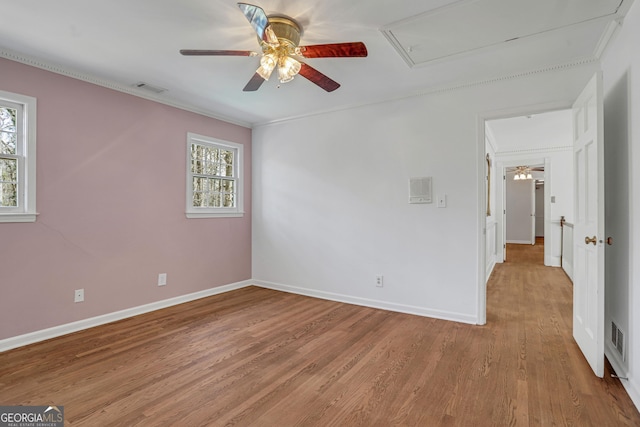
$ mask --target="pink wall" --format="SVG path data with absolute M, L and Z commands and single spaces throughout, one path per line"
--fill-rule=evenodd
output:
M 0 223 L 0 340 L 79 320 L 244 280 L 251 279 L 251 130 L 246 128 L 153 102 L 4 59 L 0 59 L 0 89 L 37 98 L 37 222 L 22 224 Z M 245 214 L 243 218 L 188 219 L 185 215 L 185 146 L 187 131 L 244 144 Z M 73 303 L 74 289 L 85 288 L 85 303 Z M 158 273 L 168 273 L 168 286 L 157 287 Z

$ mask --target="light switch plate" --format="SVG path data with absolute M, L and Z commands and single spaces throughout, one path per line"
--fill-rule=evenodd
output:
M 446 198 L 447 198 L 446 194 L 442 195 L 438 195 L 437 200 L 437 207 L 440 208 L 446 208 L 447 203 Z

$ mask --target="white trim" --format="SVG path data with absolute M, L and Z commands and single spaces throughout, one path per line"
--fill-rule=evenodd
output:
M 545 266 L 554 267 L 561 267 L 560 258 L 561 257 L 557 256 L 552 255 L 550 256 L 545 256 L 544 259 L 544 264 Z
M 494 155 L 499 151 L 498 148 L 496 140 L 495 142 L 495 137 L 491 128 L 485 128 L 485 139 L 493 151 Z
M 395 303 L 328 292 L 259 280 L 253 280 L 254 285 L 260 287 L 289 293 L 356 305 L 379 309 L 445 320 L 469 324 L 476 324 L 476 318 L 465 314 L 432 309 L 421 307 Z
M 478 324 L 486 324 L 486 287 L 488 275 L 486 269 L 486 227 L 486 197 L 484 189 L 480 183 L 484 184 L 484 167 L 486 148 L 486 121 L 521 116 L 571 108 L 566 102 L 554 102 L 541 104 L 518 106 L 498 110 L 481 112 L 477 116 L 477 169 L 478 193 L 477 197 L 478 207 L 478 265 L 476 289 Z M 505 167 L 510 163 L 500 159 L 500 154 L 495 152 L 496 169 L 496 177 L 503 176 L 502 182 L 494 187 L 496 198 L 496 217 L 499 227 L 504 230 L 504 185 Z M 505 232 L 499 231 L 500 239 L 496 240 L 497 255 L 496 253 L 497 262 L 503 262 L 504 256 Z M 545 165 L 545 182 L 550 182 L 550 167 L 549 160 L 546 156 L 543 161 Z M 546 216 L 549 209 L 545 209 L 545 236 L 548 225 Z M 545 200 L 547 198 L 550 185 L 545 185 Z M 535 151 L 527 154 L 540 155 Z M 565 150 L 565 147 L 558 147 L 557 150 Z M 545 244 L 545 252 L 550 249 Z
M 186 203 L 185 207 L 186 217 L 190 219 L 199 218 L 244 217 L 244 171 L 243 167 L 244 159 L 244 146 L 238 143 L 232 142 L 188 132 L 186 142 Z M 226 148 L 235 151 L 234 168 L 234 173 L 233 177 L 228 177 L 235 179 L 236 195 L 236 207 L 232 208 L 199 207 L 199 208 L 193 206 L 193 191 L 192 184 L 194 175 L 191 171 L 191 146 L 193 143 Z
M 161 104 L 198 114 L 244 127 L 251 128 L 251 123 L 246 121 L 216 113 L 208 109 L 200 108 L 174 100 L 139 89 L 134 86 L 123 85 L 117 82 L 111 81 L 64 66 L 5 48 L 0 47 L 0 58 L 4 58 L 51 72 L 86 82 L 109 89 L 124 93 Z
M 598 58 L 585 58 L 506 75 L 500 75 L 481 80 L 471 80 L 459 83 L 441 85 L 433 88 L 421 89 L 371 102 L 347 104 L 343 106 L 330 108 L 320 111 L 260 122 L 248 122 L 232 117 L 223 115 L 208 109 L 197 107 L 166 98 L 166 96 L 157 95 L 111 81 L 38 58 L 5 48 L 0 47 L 0 57 L 93 84 L 155 102 L 241 126 L 251 128 L 298 120 L 305 118 L 374 105 L 384 104 L 389 102 L 434 94 L 454 91 L 528 77 L 533 75 L 550 73 L 555 71 L 576 68 L 591 64 L 598 63 Z
M 640 408 L 640 387 L 631 379 L 622 379 L 625 378 L 630 378 L 629 373 L 623 366 L 620 360 L 620 356 L 617 350 L 613 349 L 609 340 L 606 340 L 605 351 L 605 355 L 609 361 L 613 369 L 619 377 L 624 377 L 620 379 L 620 381 L 630 397 L 636 408 Z
M 614 348 L 609 336 L 607 335 L 605 338 L 605 355 L 612 367 L 616 374 L 620 377 L 628 377 L 628 371 L 624 367 L 624 363 L 621 358 L 620 353 Z
M 37 217 L 38 213 L 29 214 L 27 213 L 19 213 L 12 212 L 8 213 L 0 213 L 0 223 L 28 223 L 35 222 Z
M 21 128 L 22 140 L 17 143 L 23 144 L 20 156 L 20 163 L 24 171 L 19 173 L 19 181 L 20 193 L 19 200 L 22 205 L 13 210 L 0 213 L 0 223 L 17 222 L 36 222 L 36 207 L 36 138 L 37 120 L 36 116 L 37 106 L 37 99 L 33 97 L 0 90 L 0 99 L 22 107 L 21 112 Z
M 629 380 L 621 380 L 621 382 L 627 392 L 632 400 L 636 408 L 640 408 L 640 386 L 634 382 L 633 378 Z
M 606 50 L 608 46 L 612 43 L 614 37 L 622 26 L 621 18 L 619 18 L 610 22 L 609 22 L 596 45 L 592 55 L 596 58 L 601 59 L 603 54 Z
M 497 242 L 497 229 L 498 223 L 495 218 L 487 221 L 485 237 L 486 241 L 493 241 L 493 247 L 489 246 L 488 250 L 493 250 L 493 252 L 487 252 L 487 247 L 485 246 L 485 264 L 486 275 L 485 282 L 489 282 L 488 281 L 495 267 L 496 263 L 496 256 L 497 252 L 496 248 Z M 490 238 L 490 234 L 493 236 Z M 486 318 L 485 321 L 486 324 Z
M 552 152 L 572 152 L 573 148 L 572 146 L 557 146 L 555 147 L 540 148 L 528 149 L 524 149 L 504 151 L 496 153 L 496 158 L 501 157 L 506 157 L 515 155 L 520 154 L 539 154 L 543 155 Z
M 487 179 L 486 145 L 487 139 L 485 121 L 482 117 L 476 116 L 476 122 L 478 139 L 478 143 L 476 147 L 476 172 L 477 176 L 476 183 L 477 219 L 477 236 L 476 240 L 478 257 L 476 267 L 477 282 L 476 289 L 476 318 L 475 323 L 479 325 L 486 325 L 486 319 L 487 269 L 486 239 L 487 227 Z
M 456 313 L 382 301 L 320 291 L 257 280 L 247 280 L 217 287 L 156 302 L 98 316 L 25 334 L 0 340 L 0 352 L 2 352 L 95 327 L 195 300 L 253 286 L 344 303 L 440 319 L 470 324 L 476 324 L 476 319 L 472 316 Z
M 205 290 L 131 308 L 98 316 L 21 335 L 0 340 L 0 352 L 50 339 L 124 319 L 184 303 L 211 296 L 247 287 L 253 284 L 251 280 L 246 280 Z
M 190 219 L 206 218 L 225 217 L 223 218 L 244 217 L 244 211 L 235 211 L 231 212 L 187 212 L 186 217 Z
M 386 25 L 379 30 L 400 56 L 410 68 L 420 68 L 442 63 L 453 59 L 466 58 L 481 54 L 492 52 L 496 52 L 498 47 L 508 44 L 515 47 L 541 39 L 550 31 L 554 31 L 556 29 L 550 29 L 540 32 L 526 35 L 509 40 L 477 47 L 451 54 L 418 62 L 415 62 L 413 58 L 402 43 L 396 37 L 394 32 L 403 31 L 403 25 L 421 23 L 425 21 L 425 17 L 430 18 L 446 11 L 452 10 L 456 11 L 457 7 L 465 3 L 471 3 L 476 0 L 461 0 L 442 6 L 405 18 L 399 20 Z M 612 13 L 595 17 L 584 21 L 569 24 L 564 26 L 564 28 L 581 28 L 588 24 L 605 22 L 609 21 L 613 18 L 620 16 L 619 9 Z M 598 45 L 592 55 L 586 55 L 581 58 L 583 61 L 599 59 L 600 45 L 605 45 L 601 48 L 604 49 L 611 35 L 610 31 L 604 33 L 600 40 Z
M 532 243 L 531 241 L 523 240 L 506 240 L 506 243 L 509 244 L 521 244 L 532 245 Z
M 593 58 L 586 60 L 578 60 L 524 72 L 490 78 L 484 80 L 468 81 L 455 84 L 445 84 L 440 86 L 418 90 L 413 92 L 366 103 L 355 103 L 323 110 L 262 122 L 253 123 L 253 128 L 261 127 L 271 125 L 303 119 L 309 117 L 324 115 L 340 111 L 344 111 L 374 105 L 378 105 L 400 100 L 426 96 L 443 93 L 447 93 L 470 88 L 479 87 L 501 82 L 514 80 L 540 74 L 544 74 L 562 70 L 576 68 L 591 64 L 598 64 L 598 59 Z M 570 108 L 570 105 L 559 108 L 552 107 L 534 112 L 530 110 L 522 114 L 512 114 L 513 117 L 520 115 L 535 114 L 538 112 L 547 112 L 556 109 L 565 109 Z M 507 116 L 499 117 L 486 117 L 487 120 L 509 117 Z M 558 103 L 551 103 L 548 105 L 558 105 Z

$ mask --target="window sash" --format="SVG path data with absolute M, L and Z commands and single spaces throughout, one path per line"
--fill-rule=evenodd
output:
M 241 167 L 242 157 L 242 145 L 189 133 L 187 139 L 187 217 L 191 218 L 223 216 L 243 216 L 242 208 L 243 204 L 242 195 Z
M 0 159 L 11 160 L 16 160 L 17 174 L 16 194 L 16 206 L 0 206 L 0 222 L 35 222 L 36 216 L 36 98 L 8 92 L 0 90 L 0 107 L 11 109 L 16 111 L 15 133 L 16 137 L 15 153 L 0 153 Z
M 2 154 L 0 157 L 0 212 L 17 212 L 21 211 L 24 203 L 24 190 L 23 192 L 24 182 L 23 174 L 24 166 L 24 157 L 15 155 L 8 155 Z M 1 164 L 3 160 L 15 161 L 16 165 L 15 180 L 10 180 L 7 176 L 6 180 L 4 176 L 5 174 Z M 15 196 L 15 205 L 5 205 L 5 195 L 4 193 L 6 190 L 5 186 L 9 186 L 14 184 L 15 188 L 14 194 Z

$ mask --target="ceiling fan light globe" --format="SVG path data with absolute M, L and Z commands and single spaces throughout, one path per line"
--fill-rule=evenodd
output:
M 261 65 L 256 72 L 265 80 L 268 80 L 276 66 L 276 59 L 272 54 L 268 54 L 263 56 L 260 61 Z
M 298 74 L 301 68 L 301 63 L 293 58 L 287 56 L 279 57 L 278 66 L 279 79 L 281 83 L 285 83 L 293 80 L 294 76 Z

